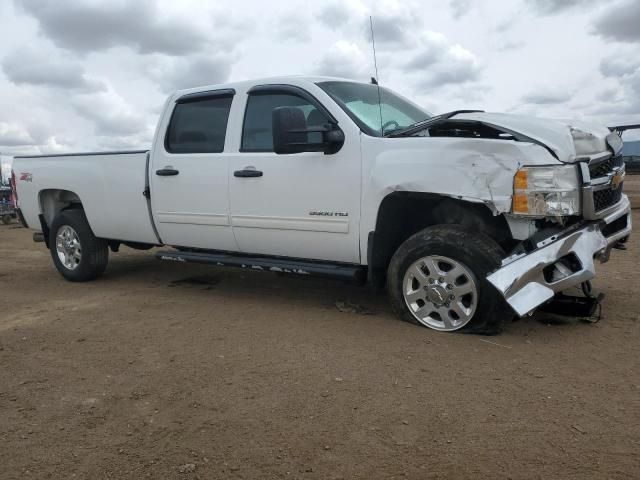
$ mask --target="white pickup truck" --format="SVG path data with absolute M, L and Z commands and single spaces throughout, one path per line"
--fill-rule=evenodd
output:
M 441 331 L 465 330 L 482 333 L 497 333 L 508 319 L 529 314 L 570 287 L 585 285 L 595 274 L 594 259 L 606 262 L 613 247 L 623 246 L 631 231 L 630 204 L 622 189 L 625 172 L 620 152 L 623 143 L 616 133 L 605 127 L 467 110 L 434 116 L 385 87 L 331 78 L 287 77 L 205 87 L 176 92 L 168 99 L 159 120 L 151 150 L 15 157 L 13 180 L 21 221 L 46 243 L 56 268 L 68 281 L 92 281 L 106 270 L 109 249 L 116 252 L 121 244 L 142 249 L 165 245 L 173 248 L 156 253 L 161 260 L 199 262 L 305 275 L 312 274 L 351 279 L 387 287 L 393 308 L 401 318 Z

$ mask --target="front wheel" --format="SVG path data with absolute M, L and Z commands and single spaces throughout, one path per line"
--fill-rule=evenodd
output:
M 499 245 L 485 235 L 471 232 L 458 225 L 442 225 L 427 228 L 413 235 L 398 248 L 389 265 L 387 283 L 392 306 L 396 313 L 404 320 L 437 330 L 450 332 L 460 330 L 483 334 L 498 334 L 509 316 L 508 309 L 499 293 L 486 279 L 486 275 L 499 267 L 504 254 Z
M 12 218 L 11 216 L 7 214 L 2 216 L 2 223 L 6 225 L 7 225 L 10 223 L 11 223 Z
M 70 281 L 79 282 L 92 280 L 98 277 L 105 271 L 108 261 L 108 244 L 106 240 L 96 238 L 89 225 L 83 210 L 79 209 L 61 211 L 55 218 L 50 228 L 49 239 L 50 251 L 54 264 L 63 277 Z

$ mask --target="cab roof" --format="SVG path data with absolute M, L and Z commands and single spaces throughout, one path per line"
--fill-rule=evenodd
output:
M 173 96 L 181 96 L 187 94 L 202 92 L 213 90 L 229 89 L 246 90 L 256 85 L 271 84 L 289 84 L 298 85 L 302 83 L 313 84 L 326 81 L 341 81 L 355 83 L 361 83 L 365 84 L 368 83 L 357 80 L 337 77 L 321 76 L 289 75 L 291 76 L 282 76 L 270 77 L 219 84 L 208 85 L 179 90 L 174 92 Z

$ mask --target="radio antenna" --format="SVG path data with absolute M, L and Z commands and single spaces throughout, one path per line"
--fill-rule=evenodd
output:
M 384 135 L 383 126 L 383 120 L 381 100 L 381 92 L 379 82 L 379 78 L 376 53 L 374 29 L 372 16 L 370 16 L 370 24 L 372 44 L 373 55 L 375 72 L 375 78 L 372 78 L 372 83 L 376 85 L 377 89 L 379 109 L 380 122 L 381 128 L 381 135 Z

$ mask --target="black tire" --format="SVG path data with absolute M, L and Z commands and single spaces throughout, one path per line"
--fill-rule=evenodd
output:
M 54 219 L 50 228 L 49 239 L 50 253 L 56 268 L 65 279 L 75 282 L 83 282 L 93 280 L 103 274 L 108 264 L 108 244 L 106 240 L 95 237 L 89 225 L 83 210 L 79 209 L 61 211 Z M 56 241 L 58 232 L 62 226 L 70 226 L 77 234 L 81 248 L 81 259 L 74 269 L 67 268 L 62 262 L 58 256 Z
M 12 219 L 12 217 L 11 216 L 7 214 L 2 216 L 2 223 L 6 225 L 10 224 Z
M 406 270 L 415 262 L 421 258 L 430 255 L 440 255 L 460 262 L 470 269 L 475 277 L 478 287 L 478 303 L 473 317 L 459 332 L 493 335 L 501 332 L 507 320 L 513 317 L 508 306 L 498 291 L 486 279 L 486 275 L 500 266 L 504 253 L 500 246 L 490 238 L 480 233 L 470 231 L 459 225 L 440 225 L 427 228 L 415 234 L 404 242 L 395 253 L 388 268 L 387 287 L 393 310 L 402 320 L 424 326 L 412 313 L 407 305 L 403 296 L 402 285 Z

